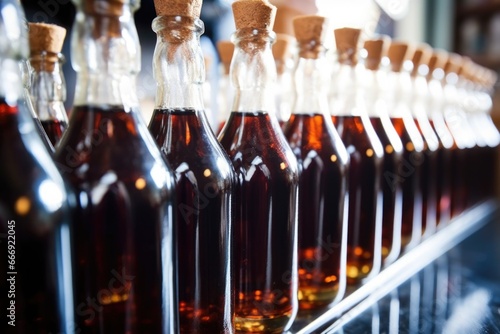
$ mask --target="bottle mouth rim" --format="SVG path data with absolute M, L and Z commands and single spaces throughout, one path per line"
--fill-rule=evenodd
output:
M 170 16 L 158 16 L 152 20 L 152 29 L 156 34 L 164 30 L 171 30 L 173 31 L 182 29 L 183 30 L 190 30 L 199 34 L 203 34 L 205 30 L 204 22 L 200 19 L 186 16 L 176 15 Z
M 231 40 L 236 46 L 239 41 L 244 41 L 251 40 L 255 41 L 259 40 L 261 42 L 268 42 L 273 45 L 276 40 L 277 36 L 275 32 L 271 30 L 267 29 L 257 28 L 243 28 L 235 31 L 231 36 Z

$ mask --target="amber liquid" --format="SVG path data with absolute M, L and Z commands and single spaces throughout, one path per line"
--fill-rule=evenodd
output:
M 163 311 L 168 311 L 172 290 L 172 265 L 168 257 L 171 245 L 173 176 L 162 159 L 154 142 L 136 112 L 127 112 L 120 106 L 77 106 L 73 110 L 67 131 L 59 145 L 55 157 L 63 174 L 77 193 L 78 205 L 74 221 L 74 249 L 76 261 L 74 288 L 75 319 L 76 327 L 83 333 L 161 333 L 168 324 Z
M 426 140 L 430 140 L 425 135 L 424 131 L 429 130 L 430 129 L 424 129 L 424 124 L 422 124 L 415 118 L 415 123 L 424 141 L 424 159 L 421 166 L 421 171 L 420 186 L 422 194 L 422 234 L 430 235 L 435 232 L 437 225 L 436 199 L 437 195 L 437 174 L 439 159 L 439 153 L 437 149 L 433 149 Z
M 402 186 L 400 177 L 398 175 L 402 162 L 402 144 L 389 118 L 383 120 L 381 117 L 373 117 L 371 122 L 381 142 L 384 149 L 384 155 L 382 173 L 383 209 L 382 232 L 382 258 L 386 264 L 395 260 L 399 254 L 401 245 L 402 195 Z M 390 256 L 389 260 L 386 259 Z
M 416 133 L 410 132 L 412 128 L 408 123 L 414 119 L 392 118 L 392 122 L 395 128 L 398 133 L 403 144 L 403 161 L 400 172 L 397 174 L 401 179 L 403 187 L 403 214 L 401 234 L 401 245 L 403 250 L 409 245 L 414 245 L 419 242 L 421 235 L 422 211 L 422 193 L 420 181 L 422 170 L 421 166 L 425 158 L 421 149 L 419 151 L 415 146 L 413 140 L 415 135 L 420 136 L 416 128 Z
M 440 129 L 432 119 L 429 120 L 432 127 L 438 136 L 440 140 L 437 156 L 436 181 L 436 203 L 437 207 L 436 212 L 436 222 L 438 228 L 448 224 L 451 218 L 451 187 L 453 171 L 454 168 L 459 168 L 459 166 L 452 166 L 452 149 L 446 148 L 443 143 L 443 136 L 447 135 L 442 133 L 444 130 L 448 133 L 447 129 Z
M 230 290 L 228 278 L 230 259 L 230 235 L 232 220 L 232 200 L 235 177 L 232 165 L 210 128 L 204 112 L 190 109 L 158 109 L 154 112 L 149 128 L 156 142 L 165 154 L 176 176 L 176 200 L 177 206 L 176 217 L 178 253 L 178 288 L 181 333 L 229 333 L 232 327 L 231 321 L 232 307 L 231 295 L 226 295 Z
M 234 165 L 238 180 L 237 190 L 235 194 L 235 222 L 233 227 L 234 243 L 234 259 L 232 276 L 235 282 L 235 329 L 240 332 L 281 332 L 289 326 L 295 315 L 298 308 L 297 295 L 297 242 L 296 238 L 298 175 L 296 161 L 275 119 L 271 119 L 267 113 L 259 112 L 232 112 L 223 132 L 219 138 Z
M 376 259 L 376 252 L 380 254 L 380 250 L 376 251 L 377 243 L 380 248 L 380 244 L 381 232 L 381 226 L 376 225 L 383 223 L 377 219 L 377 210 L 383 210 L 378 206 L 381 201 L 382 192 L 381 185 L 381 178 L 383 159 L 382 152 L 377 153 L 376 148 L 377 142 L 380 147 L 380 140 L 376 136 L 370 121 L 357 116 L 336 116 L 337 129 L 350 156 L 350 167 L 348 184 L 349 194 L 348 236 L 347 273 L 347 282 L 352 285 L 360 283 L 365 278 L 379 270 L 374 264 L 381 259 Z
M 341 247 L 344 243 L 343 232 L 345 222 L 344 204 L 347 191 L 348 162 L 344 147 L 330 120 L 325 118 L 324 114 L 292 114 L 290 119 L 285 125 L 284 133 L 299 163 L 299 209 L 298 213 L 299 243 L 299 305 L 301 309 L 312 309 L 328 305 L 338 297 L 339 291 L 339 285 L 345 274 L 342 259 L 343 255 Z
M 62 136 L 67 127 L 67 122 L 53 119 L 51 120 L 45 120 L 41 121 L 41 124 L 51 143 L 55 148 Z
M 0 257 L 0 290 L 2 294 L 0 301 L 0 307 L 4 313 L 0 329 L 1 333 L 57 333 L 64 332 L 64 296 L 61 291 L 71 297 L 72 291 L 59 279 L 66 273 L 71 272 L 71 268 L 62 268 L 62 260 L 63 252 L 68 255 L 69 249 L 61 249 L 61 242 L 70 243 L 64 230 L 69 232 L 68 206 L 62 180 L 36 131 L 36 126 L 22 103 L 18 105 L 6 103 L 5 99 L 0 99 Z M 14 320 L 15 327 L 7 323 Z M 11 313 L 15 314 L 14 319 L 8 317 Z M 14 307 L 13 313 L 7 309 Z M 16 303 L 11 307 L 11 300 Z

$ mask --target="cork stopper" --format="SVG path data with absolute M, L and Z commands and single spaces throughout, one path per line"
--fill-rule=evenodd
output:
M 389 37 L 381 37 L 379 38 L 365 41 L 364 46 L 365 51 L 366 50 L 367 54 L 365 62 L 365 67 L 370 70 L 376 70 L 379 68 L 382 57 L 384 57 L 387 52 L 388 47 L 390 42 Z
M 293 25 L 296 38 L 299 44 L 299 56 L 308 59 L 317 59 L 323 47 L 323 37 L 328 25 L 328 21 L 326 17 L 315 15 L 299 16 L 293 20 Z
M 412 56 L 410 54 L 411 50 L 408 43 L 396 41 L 393 41 L 389 47 L 388 52 L 388 57 L 390 60 L 392 72 L 401 72 L 404 62 Z
M 463 69 L 463 61 L 461 56 L 459 55 L 454 53 L 450 53 L 448 59 L 445 64 L 444 66 L 444 70 L 446 74 L 455 73 L 455 74 L 459 74 Z
M 338 59 L 339 63 L 353 66 L 357 64 L 357 49 L 361 31 L 360 29 L 350 28 L 342 28 L 334 30 L 335 38 L 338 55 Z
M 444 68 L 448 60 L 448 55 L 446 52 L 442 51 L 434 51 L 431 56 L 428 63 L 429 71 L 428 77 L 431 78 L 434 71 L 434 70 L 439 69 L 443 69 L 444 71 Z
M 199 18 L 200 16 L 202 4 L 202 0 L 154 0 L 154 4 L 157 16 L 181 16 L 195 18 Z
M 31 53 L 31 58 L 30 63 L 38 72 L 43 68 L 44 71 L 53 71 L 57 62 L 59 61 L 59 54 L 62 50 L 66 33 L 66 29 L 57 25 L 41 23 L 28 23 L 29 29 L 29 41 Z M 47 53 L 42 56 L 43 52 Z
M 233 43 L 229 41 L 224 40 L 222 41 L 218 41 L 217 44 L 217 48 L 221 62 L 223 65 L 224 69 L 224 73 L 229 76 L 231 62 L 234 52 L 234 45 Z
M 31 52 L 31 54 L 38 53 L 45 51 L 47 52 L 56 53 L 56 54 L 61 52 L 66 34 L 66 29 L 57 25 L 41 23 L 28 23 L 29 27 L 29 41 Z
M 253 29 L 262 29 L 271 30 L 273 29 L 276 12 L 276 7 L 271 4 L 268 0 L 238 0 L 233 2 L 232 6 L 236 29 L 237 30 L 248 28 Z
M 415 51 L 411 60 L 413 64 L 413 69 L 411 75 L 414 77 L 418 75 L 419 68 L 421 65 L 428 64 L 429 61 L 432 55 L 432 48 L 427 44 L 423 43 L 416 46 Z
M 291 58 L 292 47 L 295 39 L 291 36 L 286 34 L 276 34 L 276 38 L 275 42 L 272 47 L 272 51 L 274 59 L 276 64 L 277 74 L 280 75 L 284 73 L 286 69 L 286 65 L 287 61 Z

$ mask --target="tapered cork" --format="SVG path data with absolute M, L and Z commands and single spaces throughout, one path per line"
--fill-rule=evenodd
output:
M 328 25 L 328 21 L 326 17 L 315 15 L 299 16 L 293 20 L 293 24 L 295 36 L 299 45 L 299 56 L 308 59 L 317 59 L 323 47 L 323 37 Z
M 230 71 L 230 67 L 232 59 L 234 52 L 234 44 L 230 41 L 222 40 L 224 41 L 218 41 L 217 46 L 217 48 L 221 62 L 223 65 L 225 74 L 228 75 Z
M 66 29 L 57 25 L 41 23 L 28 23 L 29 29 L 29 39 L 31 55 L 30 63 L 33 68 L 38 71 L 42 70 L 47 71 L 53 71 L 57 62 L 59 61 L 59 54 L 62 50 L 66 33 Z
M 236 29 L 237 30 L 248 28 L 255 29 L 262 29 L 271 30 L 273 29 L 276 12 L 276 7 L 266 0 L 238 0 L 233 2 L 232 6 Z
M 334 30 L 334 31 L 339 63 L 349 65 L 356 65 L 357 63 L 358 44 L 360 36 L 361 30 L 353 28 L 342 28 Z
M 396 41 L 393 41 L 389 47 L 388 52 L 388 57 L 390 61 L 392 72 L 400 72 L 402 69 L 405 61 L 411 59 L 412 55 L 409 53 L 413 53 L 408 43 Z
M 415 47 L 415 51 L 411 60 L 413 64 L 413 69 L 411 75 L 414 77 L 418 75 L 419 71 L 419 67 L 422 65 L 427 65 L 432 55 L 432 49 L 429 44 L 422 43 L 424 44 L 420 44 Z
M 440 50 L 435 50 L 429 60 L 428 65 L 429 69 L 428 78 L 432 78 L 433 72 L 437 69 L 443 69 L 444 71 L 444 68 L 448 60 L 448 53 L 445 52 Z
M 495 71 L 487 69 L 487 74 L 488 72 L 487 78 L 487 82 L 486 86 L 489 88 L 493 88 L 496 84 L 498 80 L 498 75 Z
M 202 4 L 202 0 L 154 0 L 154 4 L 157 16 L 182 16 L 186 17 L 199 18 L 201 11 Z
M 284 73 L 286 69 L 286 64 L 288 60 L 289 60 L 291 56 L 292 48 L 295 39 L 291 36 L 286 34 L 276 34 L 276 38 L 275 42 L 272 47 L 272 51 L 274 59 L 276 64 L 277 74 L 279 75 Z
M 364 45 L 364 49 L 365 49 L 367 53 L 365 61 L 365 67 L 370 70 L 376 70 L 379 68 L 382 58 L 386 55 L 387 51 L 390 41 L 389 37 L 383 37 L 379 38 L 365 41 Z
M 444 68 L 445 73 L 448 74 L 452 73 L 459 74 L 462 70 L 463 61 L 461 56 L 457 54 L 453 53 L 450 53 L 448 59 L 445 64 L 443 70 Z
M 37 23 L 28 23 L 29 27 L 29 39 L 30 49 L 32 54 L 39 53 L 44 51 L 54 53 L 56 54 L 61 52 L 66 34 L 66 29 L 62 27 L 53 24 Z

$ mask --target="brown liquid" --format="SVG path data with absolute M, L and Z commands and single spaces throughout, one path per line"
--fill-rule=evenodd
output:
M 375 239 L 381 238 L 381 226 L 376 226 L 382 222 L 377 219 L 377 210 L 383 210 L 377 207 L 382 195 L 381 184 L 381 177 L 383 158 L 383 151 L 380 143 L 369 120 L 356 116 L 336 116 L 337 129 L 350 156 L 350 168 L 348 184 L 349 191 L 348 240 L 347 271 L 347 284 L 357 284 L 378 269 L 375 264 L 381 260 L 376 258 L 376 247 L 381 243 Z
M 0 289 L 2 293 L 0 304 L 3 314 L 0 333 L 55 333 L 66 332 L 62 325 L 64 318 L 63 291 L 71 297 L 72 292 L 61 279 L 65 270 L 71 273 L 71 267 L 63 268 L 62 255 L 68 253 L 70 249 L 62 249 L 62 242 L 69 243 L 65 231 L 69 231 L 68 206 L 63 182 L 36 131 L 36 127 L 27 110 L 23 109 L 25 104 L 9 104 L 2 98 L 0 102 L 0 166 L 0 266 Z M 14 308 L 15 327 L 7 324 L 14 319 L 8 317 L 11 313 L 9 306 Z
M 51 143 L 54 147 L 57 145 L 67 127 L 67 123 L 65 121 L 61 121 L 53 119 L 54 120 L 45 120 L 41 121 L 41 124 Z
M 83 333 L 160 333 L 168 320 L 163 313 L 164 308 L 168 307 L 172 281 L 171 262 L 167 257 L 172 246 L 169 240 L 172 236 L 172 209 L 173 176 L 164 163 L 153 141 L 136 112 L 127 112 L 120 106 L 76 106 L 72 113 L 67 132 L 58 146 L 55 157 L 63 174 L 77 192 L 78 206 L 74 222 L 74 249 L 77 266 L 75 270 L 75 326 Z
M 391 118 L 392 122 L 403 144 L 403 162 L 400 170 L 398 174 L 403 186 L 403 214 L 401 234 L 401 245 L 403 250 L 411 243 L 412 246 L 419 242 L 421 235 L 422 213 L 422 193 L 420 181 L 422 170 L 421 166 L 425 158 L 421 148 L 416 147 L 413 141 L 422 139 L 414 123 L 413 125 L 409 122 L 415 122 L 410 118 L 405 119 L 401 118 Z
M 235 330 L 243 332 L 281 332 L 289 325 L 298 308 L 296 287 L 297 271 L 296 234 L 298 179 L 298 173 L 296 161 L 275 119 L 271 119 L 267 113 L 259 112 L 232 112 L 220 138 L 221 143 L 228 153 L 234 165 L 238 180 L 238 185 L 235 198 L 234 248 L 233 277 L 236 285 L 235 290 L 236 299 L 235 308 Z
M 451 186 L 453 171 L 454 168 L 458 168 L 460 166 L 452 166 L 452 148 L 448 148 L 443 145 L 444 136 L 451 136 L 447 129 L 443 129 L 436 125 L 436 124 L 431 118 L 430 123 L 440 140 L 437 157 L 436 182 L 436 222 L 438 228 L 443 225 L 448 224 L 451 218 Z
M 422 193 L 422 235 L 426 234 L 430 235 L 435 232 L 437 224 L 436 200 L 437 186 L 437 174 L 439 159 L 439 154 L 436 143 L 430 143 L 431 135 L 427 135 L 426 131 L 433 131 L 433 129 L 428 127 L 421 121 L 415 119 L 415 123 L 424 141 L 424 160 L 421 167 L 421 172 L 420 185 Z
M 229 244 L 232 219 L 232 200 L 235 177 L 232 165 L 210 128 L 204 112 L 187 109 L 156 109 L 154 113 L 149 127 L 154 139 L 165 154 L 176 175 L 176 200 L 177 208 L 176 217 L 178 253 L 178 290 L 181 333 L 222 333 L 230 331 L 232 319 L 224 316 L 232 314 L 232 301 L 227 292 L 230 288 L 228 279 L 230 258 L 230 249 Z
M 373 117 L 371 122 L 381 142 L 384 149 L 384 155 L 382 173 L 383 207 L 382 234 L 382 257 L 385 261 L 390 254 L 390 261 L 393 261 L 399 255 L 401 242 L 402 196 L 402 186 L 400 178 L 398 176 L 398 171 L 401 167 L 402 159 L 402 144 L 389 118 L 383 119 L 379 117 Z
M 348 160 L 344 147 L 330 120 L 321 114 L 293 114 L 285 126 L 285 136 L 298 160 L 300 173 L 298 227 L 299 225 L 299 304 L 301 309 L 311 309 L 325 306 L 331 303 L 338 295 L 340 282 L 345 274 L 345 268 L 342 268 L 342 256 L 341 245 L 347 241 L 343 239 L 344 217 L 344 204 L 347 191 Z

